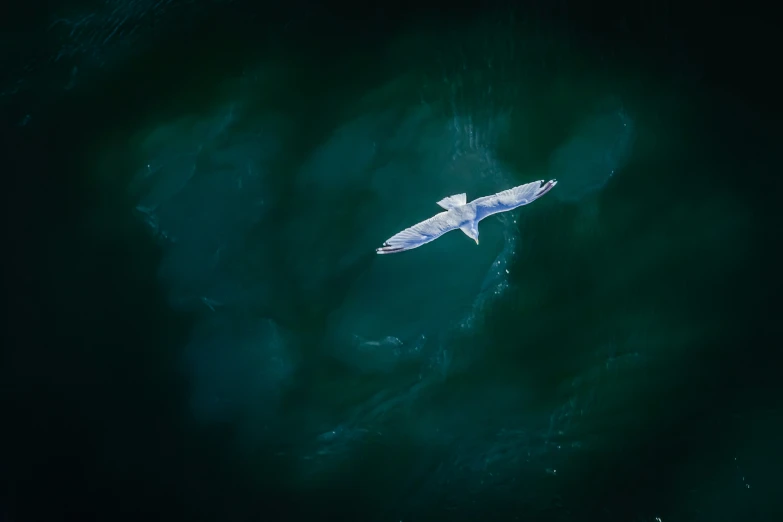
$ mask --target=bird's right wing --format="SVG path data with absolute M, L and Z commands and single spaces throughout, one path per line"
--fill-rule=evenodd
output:
M 479 198 L 472 202 L 476 207 L 476 219 L 480 220 L 486 217 L 500 212 L 504 212 L 532 202 L 544 195 L 555 186 L 557 180 L 551 180 L 542 185 L 543 181 L 541 180 L 514 187 L 490 196 Z
M 413 249 L 436 239 L 445 233 L 458 228 L 458 224 L 447 212 L 443 212 L 404 230 L 393 236 L 384 242 L 383 246 L 375 250 L 379 254 L 395 253 Z

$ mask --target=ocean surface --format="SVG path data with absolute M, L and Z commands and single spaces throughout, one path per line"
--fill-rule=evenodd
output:
M 715 80 L 713 68 L 686 47 L 641 51 L 632 29 L 594 34 L 543 9 L 475 9 L 454 15 L 404 14 L 400 7 L 351 14 L 307 4 L 271 13 L 235 2 L 172 2 L 100 2 L 26 13 L 4 52 L 9 59 L 0 93 L 10 132 L 6 256 L 8 349 L 3 349 L 0 520 L 314 520 L 769 521 L 781 519 L 779 341 L 775 212 L 779 185 L 772 117 L 755 100 Z M 436 200 L 465 191 L 469 200 L 535 180 L 558 179 L 556 189 L 530 205 L 481 221 L 479 246 L 458 230 L 411 252 L 379 257 L 373 250 L 395 233 L 439 212 Z

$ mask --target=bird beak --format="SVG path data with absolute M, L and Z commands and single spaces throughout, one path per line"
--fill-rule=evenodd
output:
M 479 241 L 477 238 L 475 241 L 477 245 L 479 245 Z

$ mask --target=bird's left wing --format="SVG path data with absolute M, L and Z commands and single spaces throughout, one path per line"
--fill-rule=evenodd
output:
M 507 211 L 532 202 L 544 195 L 556 185 L 556 180 L 551 180 L 543 184 L 543 180 L 539 180 L 503 191 L 493 195 L 476 199 L 471 203 L 476 205 L 476 219 L 480 220 L 490 215 Z
M 384 242 L 383 246 L 375 250 L 379 254 L 384 254 L 400 252 L 413 249 L 436 239 L 445 233 L 458 228 L 458 224 L 452 216 L 447 212 L 443 212 L 404 230 L 393 236 Z

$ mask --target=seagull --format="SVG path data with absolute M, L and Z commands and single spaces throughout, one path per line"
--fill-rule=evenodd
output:
M 451 230 L 460 229 L 478 245 L 479 239 L 478 222 L 491 215 L 511 210 L 530 203 L 541 197 L 552 189 L 557 184 L 556 179 L 545 182 L 540 180 L 512 188 L 490 196 L 481 197 L 467 203 L 465 193 L 450 196 L 436 202 L 445 211 L 404 230 L 385 241 L 382 247 L 376 249 L 377 254 L 389 254 L 414 249 L 432 241 Z

